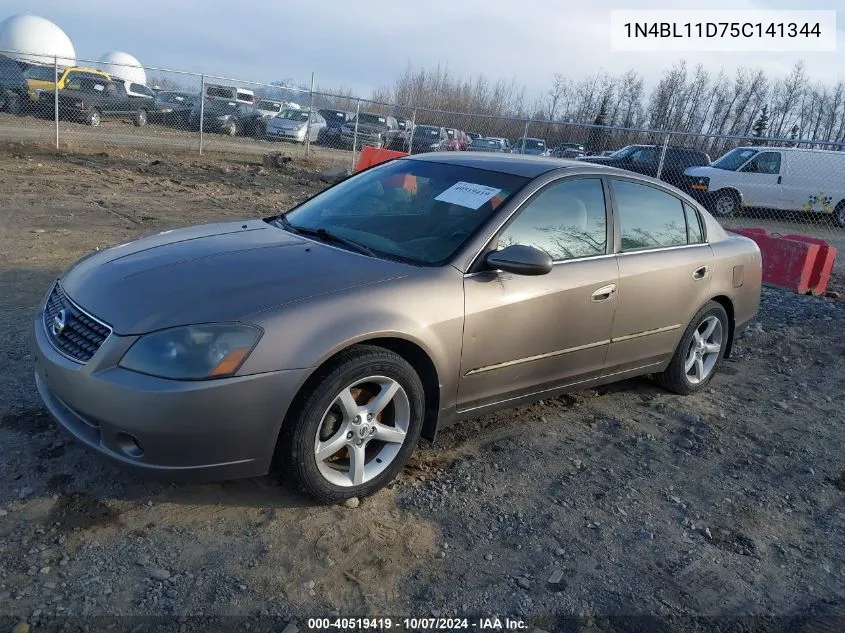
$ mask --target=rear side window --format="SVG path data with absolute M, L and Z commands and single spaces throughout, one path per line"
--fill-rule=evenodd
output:
M 607 226 L 605 200 L 601 179 L 578 179 L 550 185 L 528 201 L 516 217 L 499 238 L 498 249 L 517 244 L 531 246 L 547 252 L 556 261 L 605 254 L 607 239 Z
M 697 244 L 705 242 L 703 228 L 701 218 L 698 212 L 692 207 L 686 203 L 683 205 L 685 211 L 687 226 L 687 240 L 689 244 Z
M 652 186 L 621 180 L 612 180 L 611 184 L 618 211 L 620 227 L 622 252 L 686 245 L 688 241 L 687 234 L 687 223 L 683 202 L 679 199 Z

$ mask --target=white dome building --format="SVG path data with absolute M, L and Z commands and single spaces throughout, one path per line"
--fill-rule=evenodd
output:
M 45 65 L 54 63 L 54 59 L 58 56 L 58 65 L 64 67 L 76 65 L 76 52 L 70 39 L 62 29 L 52 22 L 44 18 L 28 14 L 20 14 L 8 18 L 0 22 L 0 50 L 9 52 L 0 53 L 22 62 Z
M 99 58 L 99 64 L 103 71 L 118 78 L 145 85 L 147 80 L 146 74 L 138 59 L 128 53 L 120 51 L 112 51 L 105 54 Z

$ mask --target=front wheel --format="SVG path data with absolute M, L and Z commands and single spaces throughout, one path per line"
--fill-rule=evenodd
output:
M 668 390 L 683 395 L 687 395 L 701 390 L 711 381 L 726 351 L 729 333 L 729 326 L 727 314 L 723 306 L 717 302 L 711 300 L 695 315 L 686 330 L 667 369 L 656 378 L 660 385 Z
M 135 126 L 140 127 L 145 126 L 148 121 L 148 116 L 146 110 L 140 109 L 136 114 L 133 120 Z
M 335 502 L 350 498 L 370 495 L 388 484 L 402 469 L 416 445 L 420 435 L 425 407 L 423 386 L 418 375 L 405 360 L 393 352 L 375 346 L 358 346 L 341 354 L 336 361 L 317 377 L 313 386 L 293 410 L 282 431 L 278 456 L 284 469 L 303 491 L 324 502 Z
M 90 109 L 86 116 L 86 122 L 89 126 L 96 127 L 100 126 L 101 120 L 101 116 L 100 112 L 96 109 Z
M 739 200 L 737 194 L 727 191 L 723 192 L 719 192 L 716 196 L 713 203 L 712 208 L 713 215 L 717 217 L 729 217 L 736 214 L 739 209 Z

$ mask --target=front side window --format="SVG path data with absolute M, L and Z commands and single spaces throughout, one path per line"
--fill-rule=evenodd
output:
M 322 228 L 338 236 L 367 247 L 379 255 L 420 265 L 440 265 L 451 259 L 494 213 L 529 182 L 528 178 L 494 171 L 433 162 L 399 159 L 372 168 L 345 180 L 302 204 L 285 215 L 294 227 L 313 230 Z
M 621 237 L 622 252 L 687 245 L 687 223 L 682 200 L 651 186 L 622 180 L 611 180 L 612 188 L 619 217 Z
M 746 148 L 738 148 L 730 151 L 711 164 L 711 167 L 729 171 L 736 171 L 753 156 L 758 153 L 757 150 Z
M 645 148 L 640 148 L 630 154 L 628 157 L 631 162 L 641 164 L 656 164 L 658 161 L 658 153 L 656 148 L 644 147 Z
M 545 251 L 556 261 L 606 254 L 607 226 L 605 201 L 601 179 L 573 179 L 550 185 L 535 196 L 521 209 L 518 215 L 500 236 L 498 243 L 498 249 L 517 244 L 529 246 Z
M 751 173 L 772 174 L 776 175 L 780 173 L 781 159 L 781 154 L 778 152 L 762 152 L 757 155 L 743 167 L 742 171 Z

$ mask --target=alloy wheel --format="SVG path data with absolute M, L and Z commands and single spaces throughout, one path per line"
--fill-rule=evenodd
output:
M 411 407 L 407 393 L 396 380 L 383 376 L 370 376 L 344 388 L 335 398 L 324 414 L 315 438 L 314 452 L 319 472 L 328 482 L 341 487 L 361 486 L 379 475 L 393 462 L 405 442 L 410 425 Z
M 719 317 L 712 315 L 704 319 L 695 330 L 685 357 L 684 370 L 688 381 L 694 385 L 706 380 L 713 371 L 718 360 L 723 343 L 723 328 Z

